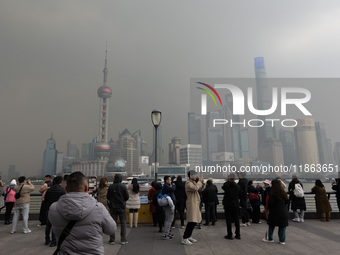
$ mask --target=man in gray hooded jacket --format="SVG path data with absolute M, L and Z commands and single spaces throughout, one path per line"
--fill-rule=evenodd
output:
M 61 246 L 59 254 L 105 254 L 104 252 L 103 239 L 102 234 L 112 235 L 116 230 L 116 224 L 108 212 L 104 205 L 98 202 L 87 193 L 88 189 L 88 185 L 86 177 L 80 172 L 74 172 L 68 177 L 66 190 L 68 193 L 64 195 L 56 202 L 51 205 L 49 212 L 49 219 L 53 227 L 53 230 L 58 241 L 65 227 L 66 227 L 71 220 L 77 221 L 64 241 Z

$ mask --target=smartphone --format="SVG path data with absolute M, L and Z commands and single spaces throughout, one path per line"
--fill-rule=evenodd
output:
M 30 178 L 27 178 L 26 181 L 29 182 L 30 182 Z

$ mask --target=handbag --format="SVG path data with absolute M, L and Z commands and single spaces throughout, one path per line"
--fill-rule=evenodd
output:
M 157 201 L 159 206 L 162 207 L 164 207 L 168 205 L 169 203 L 168 204 L 168 200 L 167 198 L 168 194 L 164 194 L 163 196 L 162 192 L 164 188 L 164 184 L 160 193 L 157 197 Z
M 20 195 L 22 189 L 24 185 L 22 185 L 18 193 L 15 194 L 15 199 L 19 199 L 21 197 L 21 193 Z
M 255 193 L 249 193 L 249 198 L 250 202 L 254 202 L 258 200 L 259 200 L 259 195 Z
M 60 250 L 61 246 L 61 245 L 66 238 L 70 233 L 73 227 L 77 221 L 78 220 L 71 220 L 64 229 L 58 241 L 57 248 L 53 254 L 53 255 L 57 255 Z

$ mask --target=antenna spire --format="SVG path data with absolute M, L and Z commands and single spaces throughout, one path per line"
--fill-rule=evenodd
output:
M 106 85 L 107 83 L 107 76 L 108 72 L 107 63 L 107 42 L 106 40 L 106 44 L 105 57 L 105 66 L 103 72 L 104 74 L 103 85 Z

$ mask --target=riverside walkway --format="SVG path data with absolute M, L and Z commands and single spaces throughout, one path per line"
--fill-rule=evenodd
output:
M 278 243 L 277 228 L 274 233 L 274 237 L 275 243 L 263 243 L 262 239 L 267 228 L 267 223 L 257 224 L 252 224 L 251 226 L 241 228 L 241 240 L 227 240 L 223 238 L 226 233 L 225 220 L 219 219 L 215 226 L 202 226 L 202 229 L 195 229 L 193 235 L 199 242 L 190 246 L 185 246 L 180 243 L 184 230 L 176 228 L 171 231 L 176 237 L 172 240 L 163 240 L 158 232 L 158 228 L 154 227 L 150 224 L 139 224 L 137 228 L 131 229 L 127 228 L 127 238 L 129 243 L 123 246 L 118 242 L 114 245 L 108 244 L 109 237 L 104 235 L 104 245 L 106 254 L 130 255 L 169 255 L 199 255 L 214 254 L 218 255 L 231 254 L 315 254 L 339 255 L 340 247 L 340 220 L 336 219 L 329 222 L 321 222 L 316 219 L 308 219 L 303 223 L 289 222 L 289 226 L 287 229 L 287 236 L 286 245 L 282 245 Z M 11 226 L 0 224 L 0 248 L 1 254 L 23 254 L 27 255 L 46 254 L 53 254 L 55 247 L 52 248 L 44 245 L 44 227 L 37 227 L 38 221 L 29 221 L 29 226 L 32 231 L 30 234 L 24 234 L 20 232 L 22 228 L 22 221 L 19 221 L 16 234 L 9 234 Z M 116 237 L 116 241 L 120 241 L 120 228 L 118 227 Z

